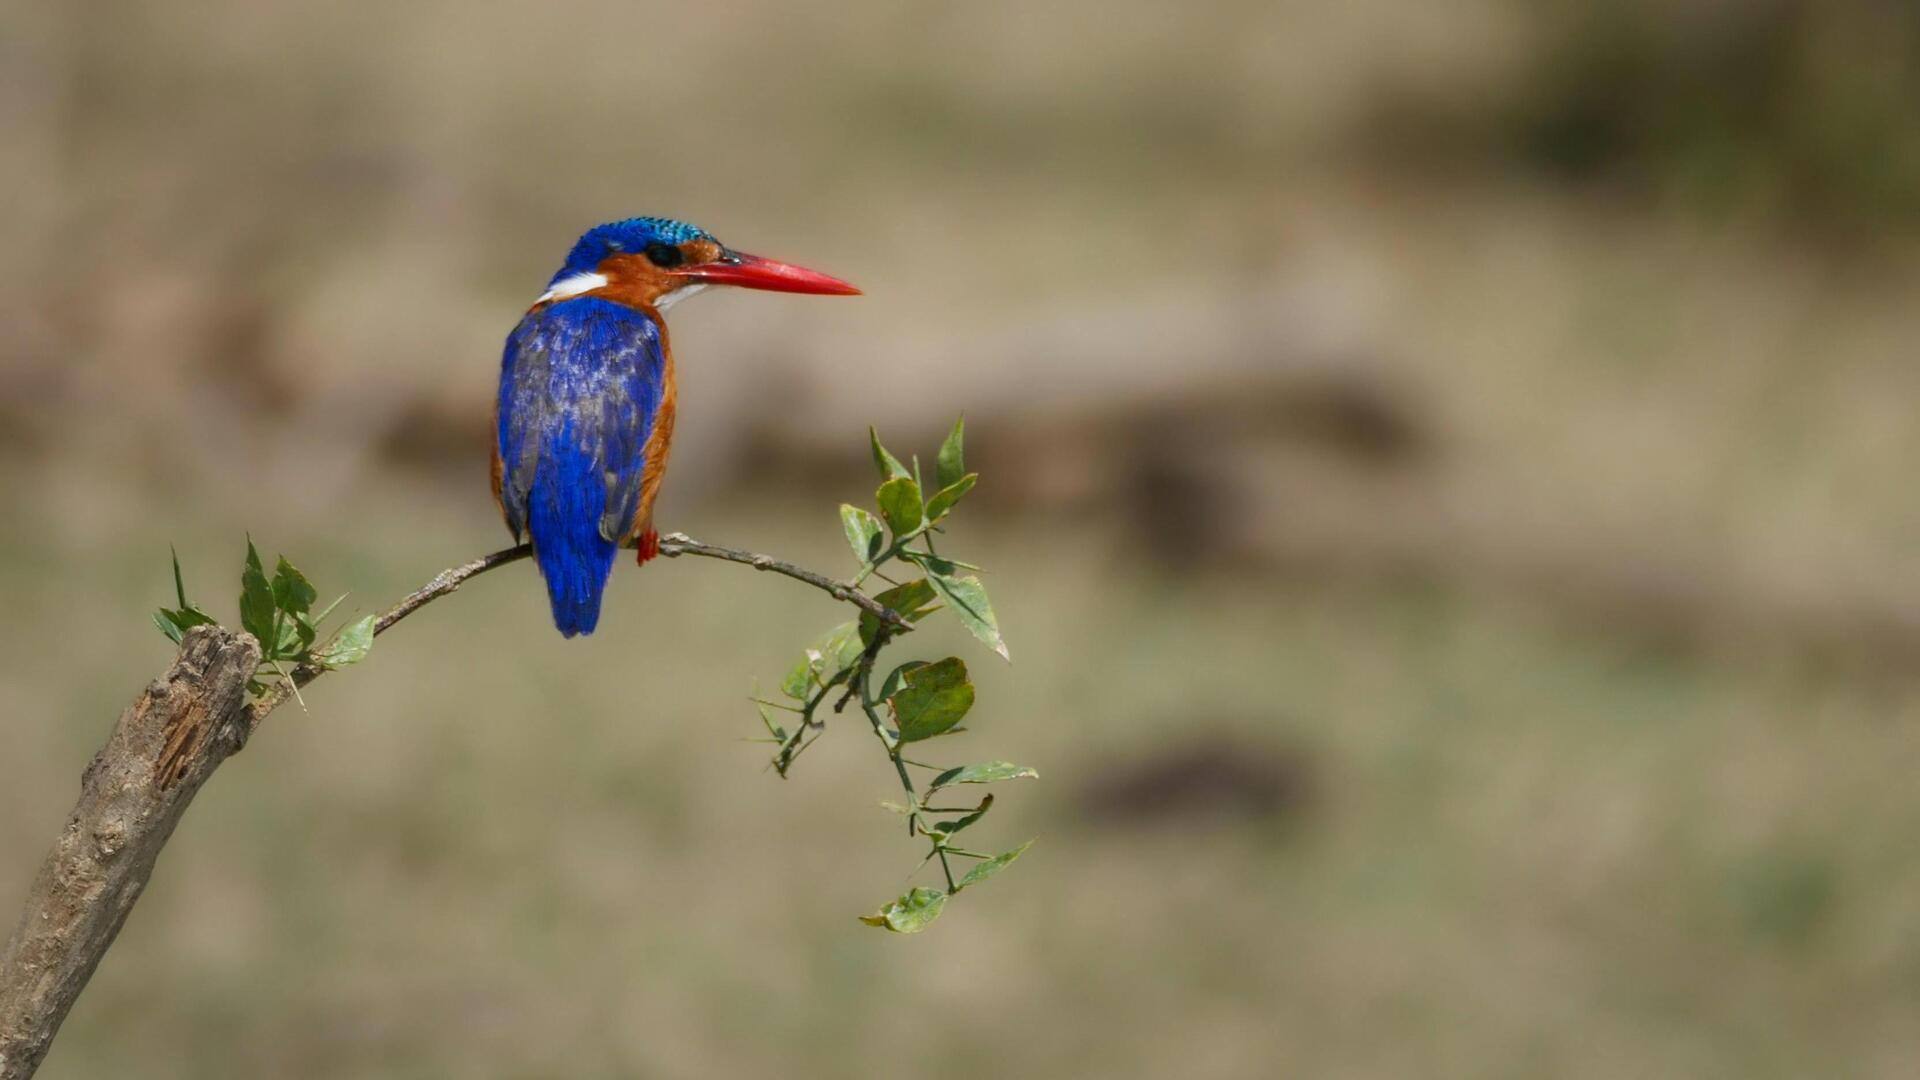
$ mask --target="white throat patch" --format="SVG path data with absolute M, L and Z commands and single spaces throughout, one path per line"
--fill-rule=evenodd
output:
M 562 279 L 553 283 L 551 287 L 536 299 L 535 304 L 563 300 L 599 289 L 609 284 L 609 277 L 599 273 L 580 273 Z M 655 309 L 663 313 L 678 302 L 706 290 L 709 286 L 704 283 L 695 283 L 661 294 L 655 301 Z
M 606 286 L 609 282 L 608 276 L 597 273 L 579 273 L 554 282 L 551 287 L 536 300 L 535 304 L 570 298 Z
M 695 283 L 661 294 L 655 301 L 655 309 L 663 313 L 671 306 L 689 297 L 706 290 L 709 286 L 704 283 Z

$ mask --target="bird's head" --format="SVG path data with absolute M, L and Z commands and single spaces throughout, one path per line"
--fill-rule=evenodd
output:
M 593 291 L 664 310 L 677 301 L 713 285 L 733 285 L 766 290 L 829 295 L 857 295 L 861 291 L 850 284 L 817 271 L 731 250 L 702 228 L 680 221 L 656 217 L 638 217 L 597 226 L 582 235 L 538 302 L 555 301 Z

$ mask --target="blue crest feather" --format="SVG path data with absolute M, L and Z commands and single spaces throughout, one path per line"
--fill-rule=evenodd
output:
M 658 242 L 676 245 L 698 238 L 713 239 L 705 230 L 689 223 L 661 217 L 637 217 L 595 226 L 582 235 L 571 250 L 564 264 L 551 281 L 578 274 L 594 272 L 605 259 L 613 254 L 642 252 L 648 245 Z

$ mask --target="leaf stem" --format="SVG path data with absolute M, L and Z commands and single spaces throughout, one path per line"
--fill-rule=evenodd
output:
M 849 584 L 852 588 L 857 588 L 882 565 L 902 553 L 910 542 L 929 530 L 932 526 L 931 522 L 923 521 L 920 525 L 902 535 L 896 537 L 891 545 L 877 557 L 869 561 Z

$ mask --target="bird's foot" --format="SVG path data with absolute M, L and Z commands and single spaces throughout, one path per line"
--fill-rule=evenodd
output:
M 650 528 L 640 535 L 636 546 L 637 550 L 636 565 L 643 565 L 660 554 L 660 543 L 658 531 Z

